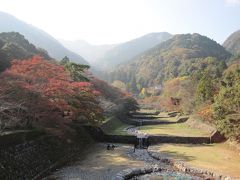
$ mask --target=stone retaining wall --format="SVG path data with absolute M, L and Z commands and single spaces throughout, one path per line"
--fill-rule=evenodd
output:
M 210 142 L 210 138 L 208 137 L 189 137 L 173 136 L 150 136 L 149 135 L 148 140 L 150 144 L 151 145 L 161 143 L 171 143 L 188 144 L 204 144 L 202 143 L 209 144 Z
M 148 120 L 153 119 L 158 119 L 163 117 L 158 116 L 160 117 L 154 116 L 148 116 L 144 115 L 146 116 L 140 115 L 131 115 L 130 118 L 135 119 L 150 119 Z
M 17 179 L 21 180 L 32 179 L 37 179 L 47 172 L 51 169 L 64 162 L 77 153 L 81 152 L 82 148 L 81 147 L 82 144 L 72 144 L 68 143 L 64 140 L 52 135 L 47 135 L 42 133 L 36 134 L 35 138 L 29 136 L 33 132 L 18 132 L 15 134 L 13 133 L 6 135 L 0 137 L 0 179 L 7 180 L 15 180 Z M 12 143 L 6 143 L 6 140 Z M 13 138 L 17 137 L 17 141 Z M 86 144 L 84 144 L 85 148 Z
M 150 145 L 152 145 L 160 143 L 170 143 L 189 144 L 204 144 L 215 143 L 220 142 L 220 138 L 215 134 L 218 134 L 218 132 L 214 132 L 210 137 L 191 137 L 171 136 L 158 136 L 160 135 L 153 136 L 155 135 L 148 136 L 148 141 Z M 138 142 L 138 140 L 136 136 L 132 135 L 111 135 L 105 134 L 99 127 L 87 126 L 83 126 L 92 137 L 94 139 L 97 141 L 102 142 L 120 143 L 133 144 L 137 144 Z
M 87 131 L 92 137 L 95 140 L 101 142 L 118 143 L 133 144 L 137 143 L 137 137 L 133 135 L 109 135 L 104 133 L 101 128 L 97 127 L 89 126 L 84 126 L 84 127 Z
M 24 142 L 32 140 L 38 138 L 45 134 L 41 131 L 33 130 L 17 130 L 19 131 L 14 131 L 6 133 L 2 135 L 0 135 L 0 145 L 1 149 L 2 147 L 14 145 L 24 143 Z
M 142 119 L 140 120 L 128 118 L 129 119 L 123 120 L 121 121 L 127 124 L 137 126 L 148 125 L 152 125 L 167 124 L 173 124 L 177 122 L 172 122 L 161 120 L 154 120 Z
M 158 120 L 156 117 L 152 118 L 145 117 L 145 120 L 143 117 L 139 118 L 135 117 L 133 118 L 129 117 L 125 119 L 122 119 L 121 121 L 127 124 L 138 126 L 147 125 L 153 125 L 166 124 L 170 124 L 181 123 L 185 122 L 190 118 L 188 117 L 182 116 L 184 117 L 179 117 L 176 122 L 172 122 L 164 120 L 164 118 L 161 119 L 163 120 Z
M 140 115 L 159 115 L 160 111 L 157 111 L 153 112 L 131 112 L 131 114 Z

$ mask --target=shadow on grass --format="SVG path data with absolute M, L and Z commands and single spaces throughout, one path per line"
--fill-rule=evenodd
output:
M 191 148 L 198 147 L 213 147 L 213 144 L 179 144 L 176 146 L 187 147 L 193 147 Z
M 176 151 L 167 150 L 165 151 L 161 151 L 162 154 L 170 157 L 176 159 L 184 161 L 192 161 L 196 159 L 195 157 L 187 155 L 184 153 L 180 153 Z

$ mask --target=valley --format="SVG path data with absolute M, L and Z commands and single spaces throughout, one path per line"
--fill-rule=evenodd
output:
M 52 173 L 45 179 L 66 179 L 71 178 L 94 179 L 121 179 L 121 173 L 131 179 L 152 178 L 169 178 L 171 177 L 200 179 L 210 177 L 210 178 L 227 177 L 239 177 L 239 159 L 231 158 L 234 156 L 238 156 L 236 151 L 226 142 L 205 144 L 195 144 L 194 140 L 182 144 L 167 143 L 151 145 L 146 150 L 143 144 L 142 148 L 138 143 L 135 149 L 133 144 L 118 144 L 117 140 L 113 143 L 116 147 L 112 150 L 107 150 L 108 142 L 94 144 L 86 154 L 81 154 L 78 158 Z M 186 125 L 184 129 L 180 127 L 181 131 L 175 129 L 174 134 L 171 133 L 173 127 L 168 127 L 163 124 L 161 125 L 144 126 L 139 126 L 132 129 L 126 127 L 134 127 L 128 124 L 121 125 L 121 131 L 118 127 L 112 130 L 108 129 L 109 134 L 122 136 L 131 134 L 139 138 L 143 138 L 147 137 L 149 140 L 151 135 L 163 135 L 162 127 L 166 132 L 165 136 L 177 135 L 178 136 L 185 136 L 187 135 L 192 137 L 199 136 L 210 136 L 210 132 L 206 133 L 204 129 L 200 130 L 196 133 L 189 133 L 192 128 Z M 146 109 L 138 111 L 137 116 L 145 117 L 146 119 L 150 117 L 163 117 L 171 119 L 169 122 L 177 123 L 178 116 L 170 117 L 165 112 L 157 114 L 155 110 L 144 110 Z M 154 172 L 136 173 L 145 168 L 146 169 L 155 168 Z M 146 115 L 150 112 L 157 115 Z M 213 154 L 211 158 L 207 155 L 209 153 Z M 126 175 L 130 172 L 132 175 Z M 185 164 L 179 165 L 180 162 Z M 221 166 L 224 162 L 225 166 Z M 140 122 L 142 119 L 138 119 Z M 184 124 L 185 122 L 178 124 Z M 160 121 L 159 119 L 155 121 Z
M 173 0 L 166 1 L 148 0 L 126 0 L 50 1 L 11 0 L 2 2 L 0 8 L 0 174 L 0 180 L 134 180 L 185 179 L 198 180 L 240 180 L 240 29 L 238 21 L 240 16 L 240 0 L 211 1 Z

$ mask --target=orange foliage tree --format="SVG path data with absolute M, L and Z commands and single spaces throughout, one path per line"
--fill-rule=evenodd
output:
M 40 106 L 42 105 L 48 107 L 48 111 L 57 112 L 61 113 L 62 116 L 64 116 L 64 112 L 69 112 L 70 119 L 78 119 L 79 117 L 83 117 L 95 125 L 101 119 L 102 109 L 98 106 L 98 102 L 95 100 L 98 93 L 92 88 L 92 84 L 88 82 L 76 82 L 72 81 L 70 74 L 66 71 L 63 66 L 48 61 L 38 56 L 35 56 L 30 59 L 18 61 L 17 60 L 12 61 L 12 66 L 1 75 L 1 79 L 5 81 L 5 82 L 19 93 L 15 93 L 24 103 L 29 102 L 30 106 Z M 20 97 L 19 91 L 26 94 L 24 96 Z M 39 103 L 41 98 L 41 105 Z

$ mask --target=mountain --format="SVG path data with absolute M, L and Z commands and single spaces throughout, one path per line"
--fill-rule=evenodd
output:
M 62 45 L 55 39 L 51 36 L 42 30 L 37 28 L 22 21 L 9 14 L 2 12 L 0 12 L 0 32 L 13 32 L 11 31 L 18 32 L 25 36 L 26 40 L 27 39 L 36 46 L 45 49 L 49 52 L 49 55 L 58 60 L 60 60 L 64 57 L 67 56 L 73 61 L 78 62 L 76 63 L 88 64 L 81 56 L 69 50 Z
M 240 30 L 239 30 L 235 32 L 230 35 L 223 44 L 224 47 L 230 52 L 235 55 L 240 55 Z
M 106 52 L 110 50 L 118 44 L 102 45 L 94 45 L 90 44 L 87 42 L 83 40 L 72 41 L 64 40 L 60 40 L 62 39 L 58 40 L 67 48 L 79 54 L 91 64 L 95 64 L 97 61 L 98 60 L 103 57 Z
M 109 69 L 116 66 L 117 65 L 127 62 L 137 55 L 153 47 L 158 44 L 171 38 L 173 36 L 172 35 L 166 32 L 161 32 L 157 33 L 151 33 L 133 40 L 120 44 L 116 46 L 104 54 L 106 55 L 97 61 L 97 66 L 102 68 L 103 69 Z
M 224 66 L 223 60 L 227 59 L 232 55 L 221 46 L 214 41 L 204 36 L 194 33 L 196 34 L 186 34 L 176 35 L 172 38 L 160 44 L 140 55 L 131 60 L 130 63 L 126 63 L 119 66 L 107 74 L 108 80 L 109 82 L 113 82 L 117 80 L 121 81 L 126 84 L 126 85 L 130 91 L 135 92 L 139 91 L 143 87 L 157 86 L 162 84 L 162 82 L 168 79 L 173 78 L 180 76 L 185 76 L 204 69 L 208 67 L 208 64 L 215 64 L 219 61 L 219 66 Z M 218 71 L 216 68 L 216 72 Z
M 14 32 L 10 32 L 8 33 L 0 33 L 0 72 L 4 70 L 8 67 L 10 66 L 10 61 L 14 59 L 26 59 L 31 57 L 34 55 L 40 55 L 44 57 L 46 59 L 51 59 L 46 51 L 42 49 L 37 49 L 34 45 L 29 43 L 28 40 L 25 39 L 24 36 L 18 33 Z

